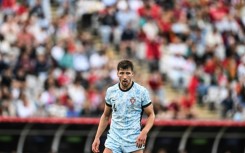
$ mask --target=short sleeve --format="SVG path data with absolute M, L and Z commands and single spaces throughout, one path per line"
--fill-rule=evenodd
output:
M 144 108 L 150 105 L 151 103 L 151 101 L 149 93 L 147 89 L 145 88 L 143 89 L 142 98 L 142 107 Z
M 110 91 L 111 90 L 107 89 L 105 97 L 105 102 L 107 106 L 111 107 L 112 106 L 110 98 Z

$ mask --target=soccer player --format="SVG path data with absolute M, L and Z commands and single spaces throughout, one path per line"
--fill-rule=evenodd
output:
M 95 153 L 99 153 L 100 138 L 107 126 L 109 122 L 111 116 L 111 122 L 109 131 L 105 142 L 105 146 L 104 153 L 142 153 L 145 146 L 147 135 L 154 123 L 155 115 L 153 109 L 153 105 L 151 102 L 150 96 L 146 88 L 140 85 L 132 80 L 134 75 L 134 66 L 132 62 L 128 60 L 123 60 L 118 63 L 117 68 L 117 75 L 120 82 L 108 88 L 106 93 L 105 100 L 106 101 L 104 111 L 100 119 L 99 125 L 97 131 L 94 141 L 92 145 L 92 151 Z M 147 120 L 145 125 L 143 129 L 141 129 L 141 121 L 144 110 L 147 116 Z

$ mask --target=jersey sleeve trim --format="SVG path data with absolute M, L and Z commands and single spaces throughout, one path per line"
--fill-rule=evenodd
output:
M 149 102 L 149 103 L 141 107 L 144 108 L 145 108 L 149 106 L 149 104 L 150 106 L 152 102 Z
M 107 103 L 105 103 L 108 107 L 112 107 L 113 106 Z

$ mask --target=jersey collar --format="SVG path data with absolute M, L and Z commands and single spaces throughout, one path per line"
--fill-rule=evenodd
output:
M 134 83 L 133 81 L 131 85 L 128 89 L 124 90 L 120 87 L 120 83 L 118 83 L 119 89 L 123 92 L 127 92 L 128 91 L 133 87 Z

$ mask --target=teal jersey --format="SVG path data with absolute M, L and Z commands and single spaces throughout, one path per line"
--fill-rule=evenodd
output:
M 119 143 L 121 142 L 125 145 L 132 145 L 132 143 L 135 143 L 137 138 L 140 133 L 141 129 L 141 121 L 143 113 L 143 109 L 151 104 L 151 101 L 149 93 L 146 88 L 142 86 L 135 82 L 134 81 L 132 85 L 128 90 L 124 90 L 120 89 L 119 83 L 112 86 L 108 88 L 105 98 L 106 104 L 107 106 L 111 107 L 112 111 L 112 116 L 110 128 L 108 135 L 108 139 L 109 138 Z

